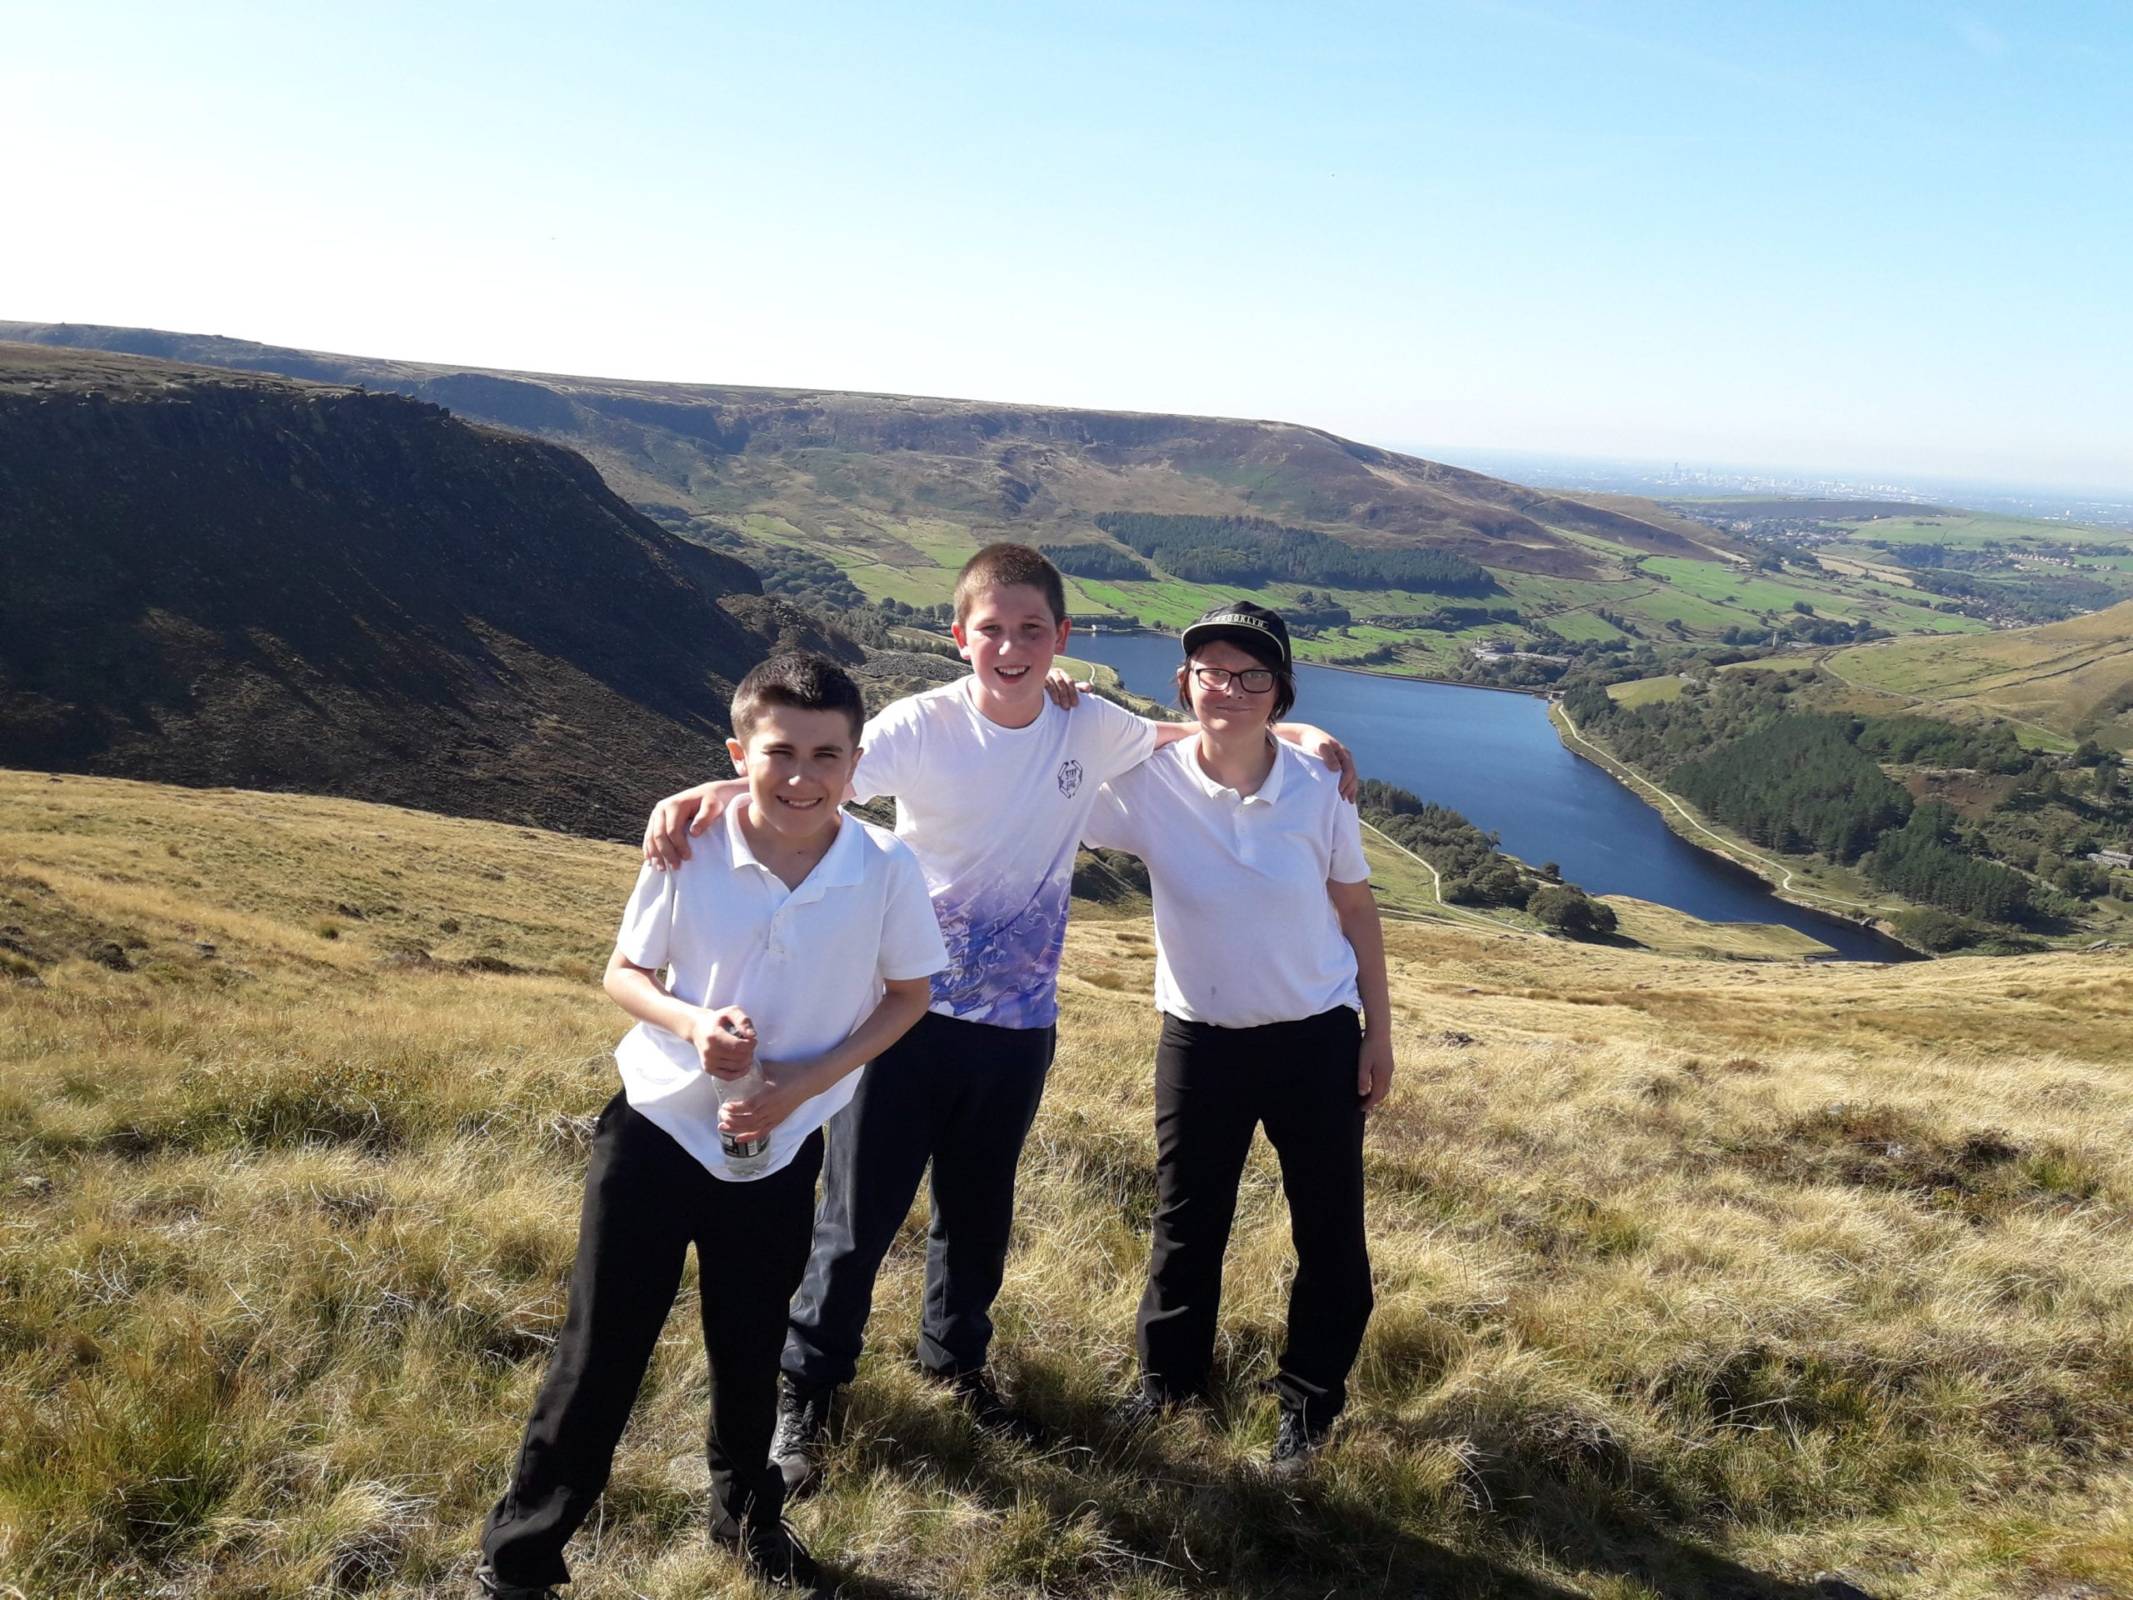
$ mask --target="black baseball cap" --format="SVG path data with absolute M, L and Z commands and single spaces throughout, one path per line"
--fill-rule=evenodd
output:
M 1225 637 L 1272 641 L 1278 649 L 1280 663 L 1286 668 L 1292 661 L 1288 630 L 1280 614 L 1254 603 L 1240 600 L 1213 607 L 1185 628 L 1182 635 L 1182 645 L 1188 655 L 1201 643 Z

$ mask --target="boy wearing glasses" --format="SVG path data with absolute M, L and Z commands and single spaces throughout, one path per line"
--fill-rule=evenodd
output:
M 1222 1272 L 1241 1176 L 1257 1127 L 1263 1126 L 1278 1156 L 1298 1263 L 1275 1383 L 1280 1407 L 1270 1469 L 1285 1477 L 1305 1470 L 1337 1418 L 1373 1303 L 1364 1221 L 1363 1124 L 1391 1087 L 1390 1003 L 1382 936 L 1355 811 L 1326 772 L 1271 736 L 1296 696 L 1287 629 L 1278 614 L 1245 600 L 1212 609 L 1185 630 L 1178 699 L 1197 719 L 1196 737 L 1174 744 L 1104 787 L 1083 841 L 1140 855 L 1153 885 L 1157 949 L 1155 996 L 1163 1021 L 1156 1059 L 1157 1204 L 1148 1279 L 1136 1326 L 1142 1385 L 1117 1414 L 1130 1427 L 1207 1390 L 1212 1376 Z

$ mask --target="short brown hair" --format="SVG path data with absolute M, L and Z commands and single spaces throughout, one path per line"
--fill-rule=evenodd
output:
M 954 592 L 955 621 L 959 624 L 965 619 L 978 591 L 990 587 L 1025 586 L 1040 589 L 1056 623 L 1068 619 L 1062 576 L 1054 564 L 1036 549 L 1018 543 L 1000 542 L 985 546 L 967 561 L 959 573 Z
M 749 671 L 737 687 L 730 710 L 734 737 L 745 743 L 760 712 L 769 705 L 801 710 L 842 712 L 848 718 L 855 747 L 860 739 L 864 721 L 864 701 L 857 683 L 836 663 L 821 655 L 799 652 L 787 652 L 769 657 Z

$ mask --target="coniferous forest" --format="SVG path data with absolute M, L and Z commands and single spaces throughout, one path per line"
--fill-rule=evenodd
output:
M 1847 723 L 1834 717 L 1794 714 L 1783 716 L 1673 771 L 1670 785 L 1704 811 L 1738 829 L 1752 841 L 1788 853 L 1816 852 L 1844 864 L 1858 860 L 1884 831 L 1905 821 L 1911 809 L 1910 797 L 1846 736 Z
M 1094 519 L 1098 527 L 1185 581 L 1255 585 L 1271 582 L 1293 582 L 1363 589 L 1402 589 L 1461 595 L 1483 595 L 1500 591 L 1495 579 L 1483 566 L 1465 557 L 1437 550 L 1367 549 L 1312 531 L 1256 518 L 1102 512 Z
M 1111 581 L 1145 580 L 1154 576 L 1146 565 L 1125 552 L 1104 544 L 1047 544 L 1038 545 L 1039 551 L 1063 573 L 1072 576 Z

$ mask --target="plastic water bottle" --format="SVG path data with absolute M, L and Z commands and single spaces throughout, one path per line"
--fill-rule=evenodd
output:
M 737 1176 L 754 1176 L 768 1163 L 769 1134 L 753 1139 L 736 1138 L 721 1128 L 719 1132 L 720 1145 L 730 1170 Z M 720 1107 L 732 1101 L 744 1100 L 761 1092 L 767 1084 L 759 1061 L 752 1059 L 747 1072 L 736 1078 L 714 1078 L 715 1090 Z

